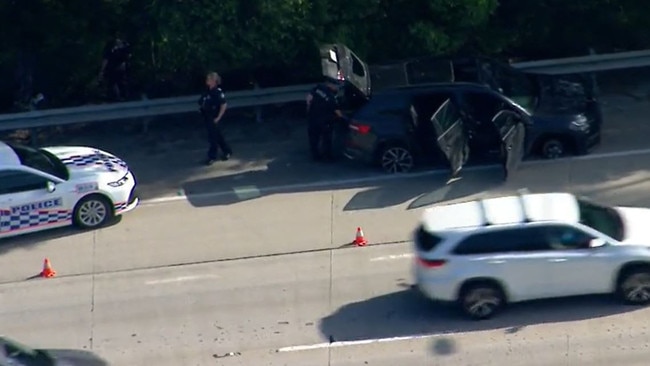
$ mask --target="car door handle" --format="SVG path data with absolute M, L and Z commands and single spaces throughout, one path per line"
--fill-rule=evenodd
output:
M 565 262 L 568 260 L 565 258 L 556 258 L 552 259 L 550 259 L 547 261 L 554 263 L 558 263 Z
M 492 260 L 487 263 L 491 264 L 501 264 L 505 263 L 505 260 Z

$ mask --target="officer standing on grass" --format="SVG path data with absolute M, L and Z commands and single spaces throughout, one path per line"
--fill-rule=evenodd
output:
M 307 96 L 308 135 L 311 154 L 313 159 L 317 161 L 326 160 L 333 160 L 332 144 L 334 128 L 334 124 L 337 118 L 343 118 L 336 96 L 338 89 L 338 81 L 334 80 L 330 78 L 326 78 L 324 82 L 313 88 Z
M 198 102 L 203 119 L 206 128 L 209 146 L 205 163 L 208 166 L 213 164 L 218 158 L 218 153 L 221 149 L 221 160 L 228 160 L 232 154 L 232 150 L 224 138 L 221 129 L 221 120 L 227 108 L 226 98 L 224 93 L 220 87 L 221 79 L 218 73 L 214 72 L 209 72 L 206 77 L 206 83 L 207 89 L 201 96 Z

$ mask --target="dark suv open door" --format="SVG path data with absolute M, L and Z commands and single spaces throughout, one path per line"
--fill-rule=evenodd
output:
M 507 179 L 517 169 L 523 158 L 525 150 L 525 143 L 526 127 L 524 121 L 522 121 L 519 115 L 514 112 L 507 110 L 501 110 L 494 116 L 492 120 L 501 137 L 501 161 L 504 171 L 504 177 Z
M 437 143 L 449 165 L 453 176 L 458 174 L 467 160 L 469 155 L 469 150 L 467 138 L 465 133 L 461 116 L 460 110 L 451 99 L 447 99 L 435 112 L 431 118 L 432 123 L 437 137 Z

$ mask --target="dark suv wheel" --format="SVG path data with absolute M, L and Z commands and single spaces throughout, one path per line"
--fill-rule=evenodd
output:
M 540 153 L 543 158 L 548 159 L 557 159 L 562 157 L 566 155 L 568 151 L 568 147 L 566 142 L 564 139 L 557 137 L 551 137 L 543 140 L 540 146 Z
M 398 173 L 405 173 L 411 171 L 415 165 L 415 159 L 411 150 L 403 144 L 394 143 L 392 144 L 387 144 L 381 148 L 378 159 L 381 167 L 385 172 L 393 174 Z
M 502 290 L 497 285 L 487 282 L 482 282 L 468 285 L 462 290 L 458 300 L 463 313 L 471 319 L 478 320 L 488 319 L 498 312 L 505 304 L 505 297 Z

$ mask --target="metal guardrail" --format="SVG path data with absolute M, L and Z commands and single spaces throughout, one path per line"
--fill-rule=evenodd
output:
M 643 50 L 641 51 L 634 51 L 617 53 L 594 55 L 547 60 L 524 62 L 512 64 L 513 67 L 532 72 L 538 72 L 546 74 L 562 74 L 585 73 L 650 66 L 650 50 Z
M 87 122 L 95 122 L 133 118 L 175 114 L 196 111 L 198 107 L 197 103 L 199 96 L 190 96 L 138 101 L 37 111 L 0 115 L 0 131 L 56 126 Z M 512 64 L 513 67 L 528 71 L 549 74 L 560 74 L 585 73 L 639 67 L 650 66 L 650 50 L 594 55 L 557 59 L 525 62 Z M 313 85 L 312 84 L 232 92 L 228 92 L 228 104 L 230 108 L 252 107 L 300 101 L 305 98 L 305 94 Z

